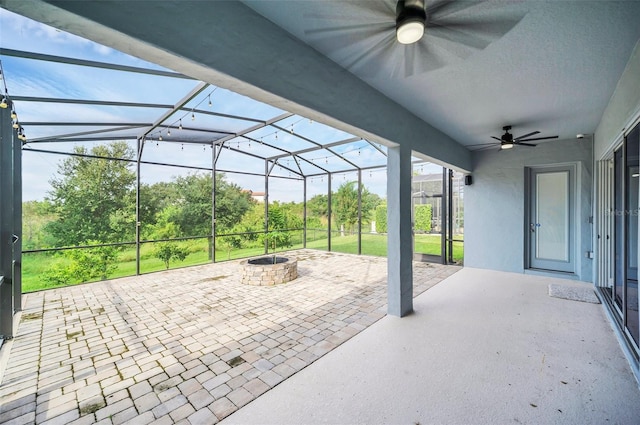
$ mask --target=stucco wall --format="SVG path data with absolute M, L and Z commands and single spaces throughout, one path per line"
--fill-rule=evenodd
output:
M 592 226 L 589 222 L 591 210 L 592 158 L 592 144 L 590 139 L 554 141 L 539 144 L 536 148 L 517 147 L 506 151 L 489 151 L 475 152 L 472 157 L 474 165 L 473 184 L 465 187 L 465 266 L 513 272 L 524 273 L 525 223 L 525 167 L 532 167 L 556 164 L 577 163 L 576 179 L 578 183 L 576 245 L 576 274 L 579 279 L 585 281 L 592 281 L 592 260 L 585 257 L 585 253 L 591 250 L 592 234 Z
M 594 156 L 597 159 L 601 159 L 604 154 L 611 148 L 616 140 L 621 134 L 624 128 L 640 111 L 640 40 L 636 45 L 634 50 L 620 79 L 598 126 L 595 133 Z

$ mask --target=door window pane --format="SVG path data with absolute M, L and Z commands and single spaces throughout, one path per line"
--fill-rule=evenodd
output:
M 626 203 L 625 213 L 626 229 L 626 295 L 625 299 L 626 317 L 626 326 L 635 342 L 639 344 L 640 331 L 639 326 L 638 297 L 638 214 L 639 176 L 640 130 L 638 125 L 626 138 L 626 183 L 625 187 Z
M 536 175 L 536 221 L 535 225 L 536 249 L 536 258 L 557 261 L 569 261 L 569 173 L 565 171 L 557 172 L 540 173 Z

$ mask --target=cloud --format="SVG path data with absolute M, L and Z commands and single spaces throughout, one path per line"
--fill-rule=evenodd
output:
M 5 56 L 3 61 L 10 93 L 16 96 L 24 96 L 146 103 L 175 104 L 197 85 L 197 81 L 138 74 Z M 217 164 L 218 169 L 228 170 L 227 178 L 243 188 L 264 191 L 264 160 L 249 155 L 273 156 L 285 151 L 296 151 L 314 146 L 307 138 L 320 145 L 346 139 L 352 135 L 300 116 L 295 115 L 276 123 L 282 130 L 269 126 L 253 132 L 249 136 L 275 146 L 269 148 L 243 138 L 232 140 L 230 144 L 248 155 L 223 149 Z M 4 10 L 0 8 L 0 36 L 5 48 L 159 69 L 163 68 Z M 161 109 L 35 102 L 16 102 L 16 108 L 21 122 L 137 122 L 154 123 L 166 110 Z M 222 88 L 211 87 L 190 101 L 185 107 L 207 110 L 265 121 L 281 115 L 284 111 Z M 142 160 L 206 168 L 211 167 L 212 149 L 204 144 L 169 143 L 152 140 L 145 145 Z M 50 188 L 48 183 L 63 156 L 25 152 L 24 199 L 41 199 Z M 197 114 L 195 122 L 190 120 L 191 112 L 179 111 L 162 123 L 153 136 L 156 140 L 161 131 L 167 137 L 167 127 L 183 119 L 183 126 L 204 129 L 237 132 L 253 126 L 255 122 Z M 383 155 L 363 141 L 331 148 L 358 166 L 384 165 L 386 161 Z M 268 180 L 271 199 L 286 202 L 303 200 L 303 185 L 301 181 L 273 177 Z M 184 168 L 143 165 L 141 179 L 149 184 L 196 172 Z M 102 126 L 25 126 L 28 139 L 106 128 Z M 349 169 L 351 165 L 325 150 L 303 154 L 309 161 L 332 171 Z M 363 182 L 369 190 L 383 196 L 386 190 L 386 176 L 383 171 L 363 171 Z M 171 137 L 178 140 L 182 137 L 208 143 L 220 136 L 211 133 L 180 131 L 174 128 Z M 326 193 L 328 176 L 307 178 L 308 199 L 315 194 Z M 32 144 L 34 148 L 46 148 L 69 153 L 77 143 L 58 143 L 46 145 Z M 333 175 L 334 191 L 344 181 L 358 179 L 355 172 Z M 320 169 L 302 161 L 300 166 L 305 173 L 318 173 Z M 289 171 L 277 166 L 272 169 L 273 176 L 289 177 Z M 141 129 L 127 132 L 130 138 L 144 133 Z M 299 167 L 289 158 L 288 167 L 295 170 Z M 123 138 L 126 133 L 120 132 L 115 139 Z M 101 142 L 86 143 L 90 147 Z M 259 174 L 253 176 L 241 172 Z

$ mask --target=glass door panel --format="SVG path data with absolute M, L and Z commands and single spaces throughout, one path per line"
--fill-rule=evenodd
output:
M 548 260 L 569 261 L 569 247 L 568 243 L 569 233 L 569 200 L 568 191 L 569 177 L 567 171 L 559 172 L 541 173 L 536 176 L 537 201 L 536 216 L 536 230 L 535 234 L 537 251 L 536 258 Z
M 639 180 L 640 126 L 637 126 L 627 137 L 625 150 L 626 162 L 625 200 L 626 204 L 625 213 L 626 235 L 626 296 L 624 297 L 626 314 L 626 327 L 638 346 L 640 337 L 638 303 L 638 212 Z
M 624 230 L 623 184 L 624 180 L 623 152 L 622 148 L 614 152 L 614 219 L 615 239 L 614 252 L 615 261 L 614 276 L 614 303 L 622 310 L 623 306 L 624 274 L 624 249 L 625 245 Z

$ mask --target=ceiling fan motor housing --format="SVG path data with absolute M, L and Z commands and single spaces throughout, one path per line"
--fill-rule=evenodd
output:
M 426 19 L 425 5 L 424 0 L 399 0 L 396 9 L 396 31 L 400 30 L 400 28 L 410 23 L 419 23 L 424 26 Z

